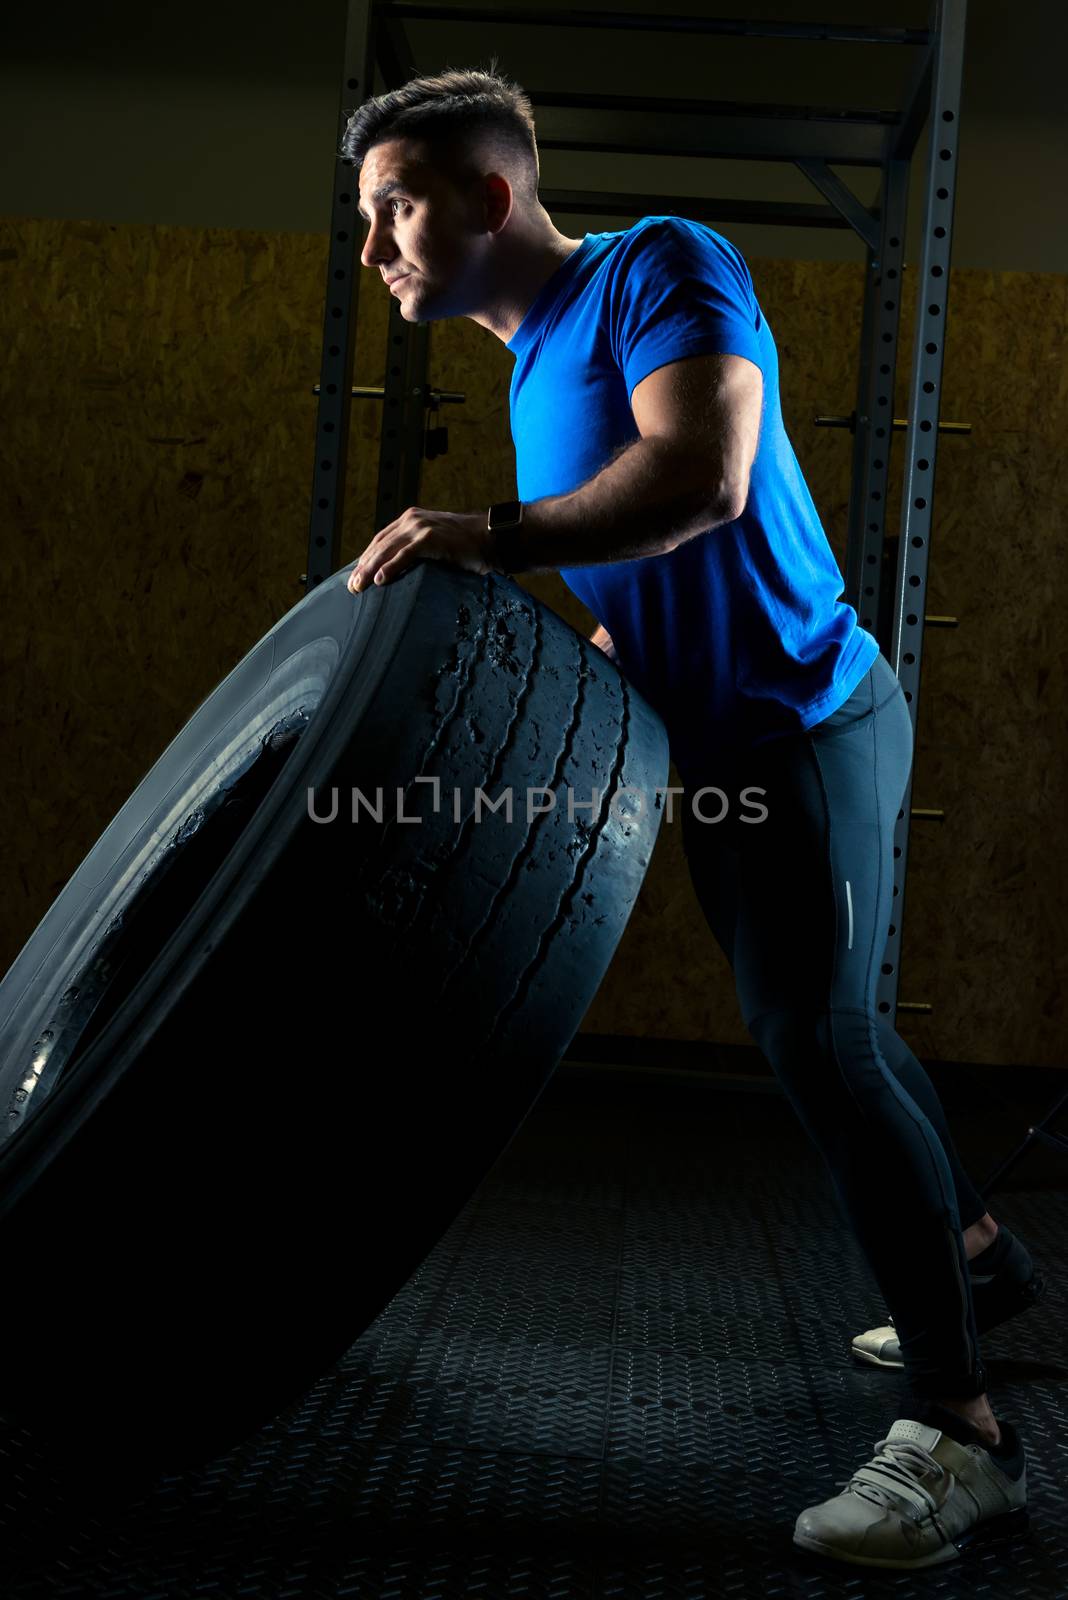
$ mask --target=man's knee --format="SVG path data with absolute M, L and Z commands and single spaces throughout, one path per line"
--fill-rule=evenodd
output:
M 877 1040 L 877 1020 L 873 1013 L 857 1009 L 808 1007 L 767 1010 L 747 1023 L 750 1034 L 782 1080 L 798 1078 L 810 1082 L 823 1081 L 829 1073 L 849 1082 L 864 1076 L 873 1068 L 881 1073 Z

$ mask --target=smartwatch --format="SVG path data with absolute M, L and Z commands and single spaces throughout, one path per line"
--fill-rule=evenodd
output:
M 507 572 L 508 568 L 507 562 L 502 553 L 502 543 L 498 536 L 501 532 L 519 527 L 522 522 L 522 503 L 516 500 L 493 504 L 488 508 L 487 528 L 491 536 L 490 543 L 495 565 L 501 570 Z

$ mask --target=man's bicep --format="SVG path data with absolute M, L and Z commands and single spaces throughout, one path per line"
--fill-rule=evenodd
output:
M 748 495 L 749 477 L 758 444 L 763 407 L 763 375 L 754 362 L 737 355 L 710 354 L 684 358 L 659 367 L 635 386 L 631 399 L 632 412 L 642 437 L 660 436 L 678 447 L 680 461 L 690 465 L 701 480 L 707 475 L 710 494 L 740 515 Z

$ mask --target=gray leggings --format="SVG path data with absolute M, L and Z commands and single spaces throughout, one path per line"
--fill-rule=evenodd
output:
M 913 758 L 911 722 L 901 685 L 881 653 L 846 703 L 814 728 L 768 742 L 724 765 L 684 774 L 683 841 L 692 880 L 707 921 L 730 962 L 745 1025 L 771 1065 L 798 1117 L 827 1164 L 836 1193 L 895 1321 L 910 1391 L 919 1397 L 964 1398 L 986 1391 L 962 1232 L 987 1210 L 960 1163 L 935 1088 L 914 1054 L 876 1009 L 876 985 L 893 903 L 893 831 Z M 702 784 L 718 785 L 731 799 L 730 811 L 721 823 L 700 823 L 692 813 L 692 794 Z M 735 797 L 746 785 L 764 789 L 765 820 L 747 823 Z M 706 815 L 716 815 L 715 797 L 699 802 Z

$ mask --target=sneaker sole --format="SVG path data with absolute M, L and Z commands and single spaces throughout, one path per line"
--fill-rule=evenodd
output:
M 869 1557 L 834 1548 L 814 1539 L 794 1534 L 793 1543 L 797 1547 L 836 1563 L 901 1570 L 915 1570 L 949 1563 L 969 1554 L 978 1547 L 1023 1536 L 1029 1531 L 1030 1524 L 1027 1507 L 1020 1507 L 978 1524 L 958 1537 L 957 1541 L 945 1545 L 918 1559 L 889 1560 Z
M 996 1302 L 986 1301 L 986 1314 L 981 1318 L 977 1317 L 977 1327 L 980 1335 L 990 1331 L 1041 1301 L 1044 1296 L 1046 1287 L 1044 1278 L 1036 1273 L 1026 1284 L 1003 1293 Z M 855 1344 L 851 1347 L 854 1360 L 861 1364 L 897 1371 L 903 1370 L 904 1364 L 902 1360 L 885 1359 L 873 1353 L 861 1349 Z
M 859 1363 L 889 1370 L 902 1370 L 904 1365 L 902 1360 L 885 1359 L 871 1352 L 859 1348 L 855 1343 L 852 1347 L 852 1355 Z

